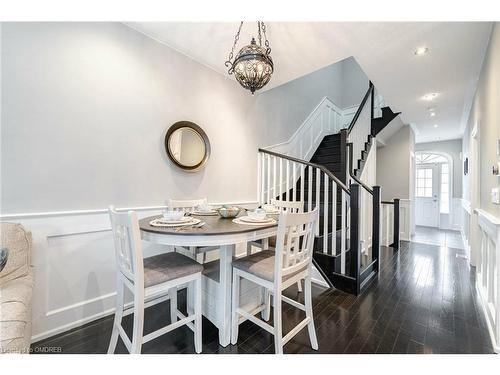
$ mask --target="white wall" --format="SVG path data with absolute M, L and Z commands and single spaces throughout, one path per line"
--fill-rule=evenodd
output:
M 342 108 L 348 108 L 354 106 L 358 107 L 369 87 L 369 79 L 355 59 L 351 57 L 342 61 L 342 100 L 341 104 Z
M 393 198 L 408 199 L 412 199 L 412 172 L 411 157 L 414 145 L 414 138 L 412 129 L 408 126 L 403 126 L 389 139 L 385 145 L 378 148 L 377 153 L 377 184 L 381 186 L 382 194 L 382 200 L 392 200 Z
M 469 175 L 463 176 L 464 198 L 469 200 L 472 188 L 470 179 L 473 174 L 471 169 L 476 167 L 474 163 L 474 158 L 479 158 L 478 176 L 481 182 L 479 189 L 480 208 L 495 216 L 500 218 L 500 206 L 491 202 L 491 189 L 500 186 L 500 179 L 492 174 L 492 166 L 500 161 L 500 157 L 496 152 L 496 142 L 500 137 L 500 110 L 498 104 L 500 100 L 500 27 L 497 21 L 493 29 L 488 49 L 484 60 L 478 85 L 463 139 L 463 148 L 464 158 L 469 156 Z M 471 133 L 476 124 L 478 129 L 479 150 L 477 155 L 472 155 L 470 151 L 472 140 Z
M 255 201 L 256 152 L 259 134 L 250 125 L 246 115 L 253 100 L 237 83 L 119 23 L 4 23 L 2 37 L 2 109 L 1 120 L 2 214 L 103 208 L 112 203 L 118 206 L 160 205 L 169 197 L 207 196 L 211 201 Z M 164 148 L 164 136 L 169 126 L 178 120 L 189 120 L 198 124 L 206 131 L 212 145 L 212 155 L 205 169 L 197 173 L 187 173 L 174 167 L 167 158 Z
M 463 156 L 469 158 L 469 174 L 463 177 L 463 199 L 464 215 L 466 227 L 463 233 L 466 242 L 470 247 L 470 263 L 477 268 L 476 285 L 494 349 L 500 353 L 500 279 L 499 275 L 500 243 L 500 205 L 492 203 L 490 193 L 492 188 L 500 187 L 500 177 L 492 174 L 492 166 L 500 162 L 500 155 L 497 154 L 496 143 L 500 137 L 500 110 L 498 104 L 500 100 L 500 27 L 497 21 L 493 28 L 488 48 L 486 53 L 472 107 L 463 139 Z M 475 130 L 475 136 L 471 133 Z
M 272 89 L 256 95 L 252 111 L 249 115 L 253 124 L 259 127 L 264 144 L 262 146 L 273 145 L 288 140 L 320 101 L 326 97 L 341 109 L 359 105 L 368 87 L 368 79 L 354 59 L 349 58 L 340 62 L 331 65 Z
M 350 58 L 253 97 L 233 81 L 120 23 L 4 23 L 2 38 L 2 107 L 1 122 L 2 214 L 68 210 L 101 209 L 112 203 L 118 206 L 143 206 L 160 205 L 169 197 L 207 196 L 211 201 L 254 201 L 256 196 L 256 152 L 258 147 L 288 140 L 321 98 L 327 96 L 340 106 L 358 105 L 365 93 L 368 80 L 355 61 Z M 163 141 L 168 126 L 179 120 L 190 120 L 200 125 L 208 134 L 212 147 L 211 157 L 204 171 L 191 174 L 177 169 L 166 157 Z

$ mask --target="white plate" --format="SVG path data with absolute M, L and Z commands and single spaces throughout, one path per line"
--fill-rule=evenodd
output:
M 262 222 L 258 222 L 246 221 L 240 219 L 242 218 L 235 218 L 237 219 L 233 219 L 232 221 L 237 224 L 254 226 L 269 225 L 273 225 L 277 223 L 277 221 L 273 219 L 269 220 L 271 221 Z
M 218 212 L 214 210 L 210 210 L 208 211 L 195 211 L 191 212 L 192 215 L 203 216 L 213 216 L 218 215 Z
M 166 222 L 161 218 L 152 220 L 149 224 L 154 227 L 178 227 L 182 226 L 195 225 L 200 223 L 201 221 L 200 219 L 188 217 L 189 220 L 186 222 L 176 223 Z
M 156 219 L 158 223 L 167 224 L 179 224 L 189 222 L 192 218 L 185 216 L 179 219 L 175 220 L 168 220 L 163 217 Z
M 268 223 L 273 221 L 274 219 L 266 217 L 267 218 L 261 219 L 254 219 L 248 216 L 243 216 L 239 218 L 244 222 L 255 223 Z

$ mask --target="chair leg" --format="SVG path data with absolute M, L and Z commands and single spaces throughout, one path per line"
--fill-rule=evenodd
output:
M 141 290 L 143 291 L 137 290 L 134 291 L 134 317 L 132 337 L 131 354 L 140 354 L 141 352 L 143 336 L 144 314 L 144 289 Z
M 196 248 L 195 246 L 191 246 L 190 245 L 189 250 L 191 254 L 191 257 L 192 259 L 197 260 L 196 252 Z
M 311 283 L 311 279 L 309 275 L 305 280 L 305 293 L 304 297 L 305 303 L 306 317 L 311 318 L 307 326 L 312 349 L 318 350 L 318 345 L 315 328 L 314 323 L 312 304 Z
M 177 289 L 176 287 L 168 289 L 168 293 L 170 298 L 170 311 L 171 323 L 173 323 L 177 321 Z
M 123 318 L 124 299 L 124 295 L 123 284 L 121 280 L 118 280 L 117 283 L 116 306 L 115 315 L 113 325 L 112 333 L 108 350 L 107 354 L 114 354 L 119 336 L 119 332 L 118 328 L 121 324 L 122 316 Z
M 251 242 L 248 242 L 247 245 L 247 250 L 246 254 L 247 256 L 251 255 L 252 250 L 252 246 Z
M 273 308 L 274 332 L 275 354 L 283 354 L 283 347 L 282 324 L 282 304 L 281 291 L 277 290 L 276 289 L 273 298 L 273 303 L 274 301 Z
M 265 306 L 264 310 L 261 312 L 261 316 L 263 320 L 267 321 L 270 319 L 271 299 L 271 294 L 268 289 L 263 287 L 263 300 L 262 302 Z
M 298 282 L 297 280 L 297 285 L 298 291 L 300 294 L 303 290 L 302 289 L 302 285 L 300 279 Z
M 196 280 L 192 282 L 192 286 L 194 289 L 194 294 L 195 298 L 194 298 L 195 328 L 194 339 L 195 349 L 196 353 L 202 353 L 202 297 L 201 288 L 202 290 L 201 281 L 201 274 Z
M 236 310 L 239 308 L 240 286 L 240 278 L 238 274 L 233 270 L 233 280 L 232 287 L 233 285 L 232 294 L 232 315 L 231 338 L 231 344 L 235 345 L 237 343 L 238 337 L 239 319 L 239 315 Z
M 195 305 L 195 301 L 193 297 L 197 296 L 196 295 L 195 287 L 194 282 L 192 285 L 188 283 L 188 287 L 186 289 L 186 311 L 188 316 L 194 314 Z
M 264 238 L 262 241 L 262 250 L 269 250 L 269 238 Z

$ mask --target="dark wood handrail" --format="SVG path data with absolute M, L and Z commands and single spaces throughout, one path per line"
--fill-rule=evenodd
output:
M 395 203 L 392 201 L 381 201 L 382 204 L 392 205 Z
M 366 93 L 351 122 L 348 128 L 348 135 L 351 132 L 366 103 L 368 99 L 368 98 L 373 91 L 374 87 L 372 82 L 370 80 L 369 85 L 369 87 Z
M 313 167 L 319 169 L 327 175 L 343 190 L 350 195 L 349 188 L 342 182 L 330 171 L 321 165 L 310 162 L 300 159 L 286 155 L 263 149 L 259 148 L 259 152 L 265 153 L 273 156 L 282 158 L 294 162 Z

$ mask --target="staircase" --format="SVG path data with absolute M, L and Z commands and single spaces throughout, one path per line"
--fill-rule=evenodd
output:
M 337 133 L 324 136 L 309 161 L 301 160 L 293 157 L 264 150 L 259 150 L 262 154 L 260 161 L 263 186 L 267 184 L 267 200 L 263 193 L 263 201 L 267 201 L 272 197 L 288 200 L 303 200 L 305 212 L 314 207 L 319 207 L 320 215 L 314 248 L 314 262 L 317 268 L 330 285 L 347 292 L 357 294 L 361 292 L 363 285 L 378 272 L 378 238 L 374 238 L 373 256 L 365 261 L 360 252 L 360 214 L 361 196 L 363 189 L 373 196 L 373 233 L 380 231 L 379 218 L 375 219 L 375 214 L 380 212 L 380 187 L 369 188 L 359 180 L 371 149 L 374 145 L 376 135 L 398 115 L 387 107 L 382 108 L 382 117 L 373 118 L 373 108 L 367 118 L 365 105 L 369 96 L 373 97 L 373 85 L 371 85 L 349 127 Z M 368 120 L 367 124 L 358 127 L 355 137 L 351 132 L 362 112 Z M 359 155 L 353 155 L 353 149 L 357 150 Z M 281 194 L 272 193 L 279 190 Z

